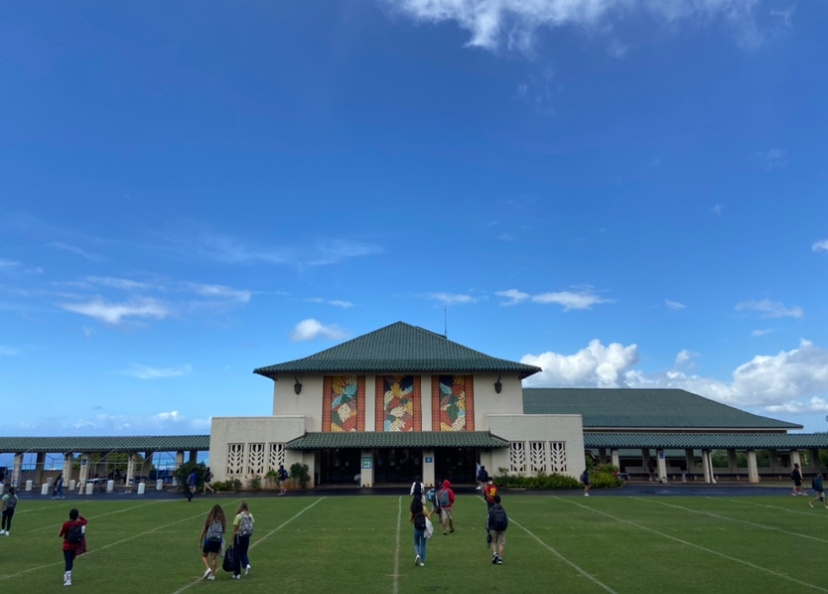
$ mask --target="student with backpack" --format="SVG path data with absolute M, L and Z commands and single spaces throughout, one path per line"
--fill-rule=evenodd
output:
M 812 481 L 811 485 L 816 495 L 814 499 L 809 502 L 810 507 L 814 508 L 814 504 L 818 501 L 824 505 L 828 510 L 828 502 L 826 502 L 825 497 L 822 474 L 818 472 Z
M 442 482 L 442 487 L 437 494 L 437 499 L 440 509 L 442 526 L 444 535 L 448 535 L 447 526 L 453 534 L 455 530 L 453 522 L 453 507 L 455 500 L 455 495 L 451 487 L 450 481 L 446 479 Z
M 416 476 L 414 481 L 410 489 L 410 495 L 415 498 L 419 498 L 424 505 L 425 502 L 425 493 L 424 486 L 421 480 L 420 476 Z
M 430 519 L 431 515 L 422 502 L 422 498 L 414 497 L 411 504 L 409 520 L 413 524 L 414 530 L 414 543 L 415 557 L 414 564 L 421 567 L 425 566 L 426 556 L 427 541 L 431 534 L 429 530 Z M 430 530 L 433 531 L 433 525 Z
M 85 528 L 88 522 L 84 517 L 80 515 L 78 510 L 74 508 L 69 511 L 69 520 L 63 523 L 58 536 L 63 539 L 62 549 L 65 563 L 64 586 L 72 586 L 72 574 L 74 561 L 80 548 L 82 547 L 85 535 Z
M 240 504 L 233 522 L 234 529 L 233 540 L 234 557 L 233 555 L 233 579 L 239 580 L 242 577 L 241 572 L 243 566 L 245 569 L 245 575 L 249 575 L 251 570 L 248 554 L 250 540 L 254 527 L 254 517 L 250 514 L 248 504 L 244 501 Z
M 287 481 L 289 477 L 289 472 L 285 469 L 283 465 L 280 465 L 277 472 L 280 490 L 279 496 L 285 495 L 287 492 Z
M 199 548 L 202 553 L 202 558 L 205 568 L 203 578 L 212 581 L 216 579 L 217 559 L 218 555 L 221 550 L 223 541 L 223 537 L 226 527 L 226 517 L 221 506 L 217 504 L 212 507 L 205 520 L 199 539 Z
M 9 536 L 13 516 L 15 512 L 16 506 L 19 500 L 14 487 L 9 487 L 9 492 L 2 496 L 2 523 L 0 523 L 0 535 L 4 535 Z
M 487 519 L 486 528 L 491 538 L 492 560 L 492 564 L 503 565 L 503 557 L 505 546 L 505 533 L 508 527 L 508 517 L 505 511 L 501 505 L 501 499 L 499 495 L 494 495 L 494 505 L 489 510 Z

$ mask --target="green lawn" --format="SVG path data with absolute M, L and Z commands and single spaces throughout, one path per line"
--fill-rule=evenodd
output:
M 591 498 L 521 495 L 503 497 L 510 518 L 504 566 L 493 566 L 484 533 L 485 503 L 473 495 L 460 495 L 455 510 L 457 531 L 446 537 L 438 530 L 429 545 L 426 567 L 414 567 L 412 529 L 407 518 L 408 496 L 255 497 L 248 500 L 257 523 L 250 553 L 253 575 L 236 583 L 222 570 L 214 583 L 198 580 L 203 572 L 197 540 L 204 517 L 212 503 L 220 502 L 229 514 L 234 513 L 240 498 L 203 496 L 189 504 L 184 500 L 102 500 L 62 501 L 23 499 L 17 509 L 11 537 L 0 537 L 0 591 L 23 593 L 53 592 L 62 589 L 63 564 L 58 529 L 73 504 L 89 519 L 88 536 L 90 552 L 76 561 L 72 591 L 129 593 L 144 592 L 171 594 L 184 591 L 388 593 L 431 592 L 690 593 L 828 592 L 828 572 L 823 565 L 823 549 L 828 543 L 828 509 L 809 509 L 806 497 L 602 497 L 598 491 Z

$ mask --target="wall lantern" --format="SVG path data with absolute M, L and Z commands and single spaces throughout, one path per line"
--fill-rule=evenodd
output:
M 299 381 L 297 377 L 294 377 L 295 381 L 294 388 L 295 394 L 299 395 L 301 393 L 302 389 L 302 385 Z
M 500 375 L 494 384 L 495 393 L 500 394 L 502 390 L 501 376 Z

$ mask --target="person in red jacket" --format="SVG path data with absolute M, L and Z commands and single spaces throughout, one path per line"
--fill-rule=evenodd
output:
M 483 490 L 483 492 L 488 508 L 491 509 L 495 502 L 495 497 L 497 494 L 497 488 L 492 478 L 489 478 L 487 483 Z
M 74 508 L 69 511 L 69 520 L 63 523 L 58 536 L 64 539 L 62 548 L 65 563 L 64 586 L 72 586 L 72 578 L 73 562 L 82 543 L 84 538 L 85 527 L 87 524 L 87 520 L 79 514 L 78 510 Z
M 453 505 L 455 501 L 455 495 L 448 480 L 443 480 L 442 487 L 438 492 L 437 497 L 441 511 L 441 522 L 444 536 L 448 534 L 447 525 L 452 534 L 455 530 L 453 520 Z

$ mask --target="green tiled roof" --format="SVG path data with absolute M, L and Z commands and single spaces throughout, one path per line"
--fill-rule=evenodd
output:
M 817 448 L 828 448 L 828 434 L 780 434 L 758 433 L 604 433 L 584 432 L 584 443 L 586 448 L 622 448 L 721 449 L 774 449 L 783 450 Z
M 441 335 L 400 321 L 305 358 L 255 369 L 254 373 L 274 379 L 280 374 L 366 372 L 370 373 L 393 372 L 423 372 L 446 373 L 481 372 L 516 373 L 522 379 L 540 371 L 539 367 L 489 356 L 451 341 Z
M 426 431 L 422 432 L 310 432 L 301 437 L 286 444 L 286 449 L 303 450 L 342 448 L 372 449 L 377 448 L 431 448 L 454 447 L 483 448 L 497 448 L 508 447 L 509 443 L 484 431 L 464 432 L 437 432 Z
M 181 436 L 138 436 L 94 437 L 0 437 L 0 452 L 5 453 L 67 453 L 71 452 L 154 451 L 170 452 L 175 451 L 209 451 L 210 435 L 183 435 Z
M 582 414 L 584 429 L 660 429 L 707 429 L 770 430 L 783 431 L 793 429 L 803 429 L 801 425 L 752 414 L 680 389 L 606 389 L 570 388 L 523 388 L 523 408 L 525 414 Z

